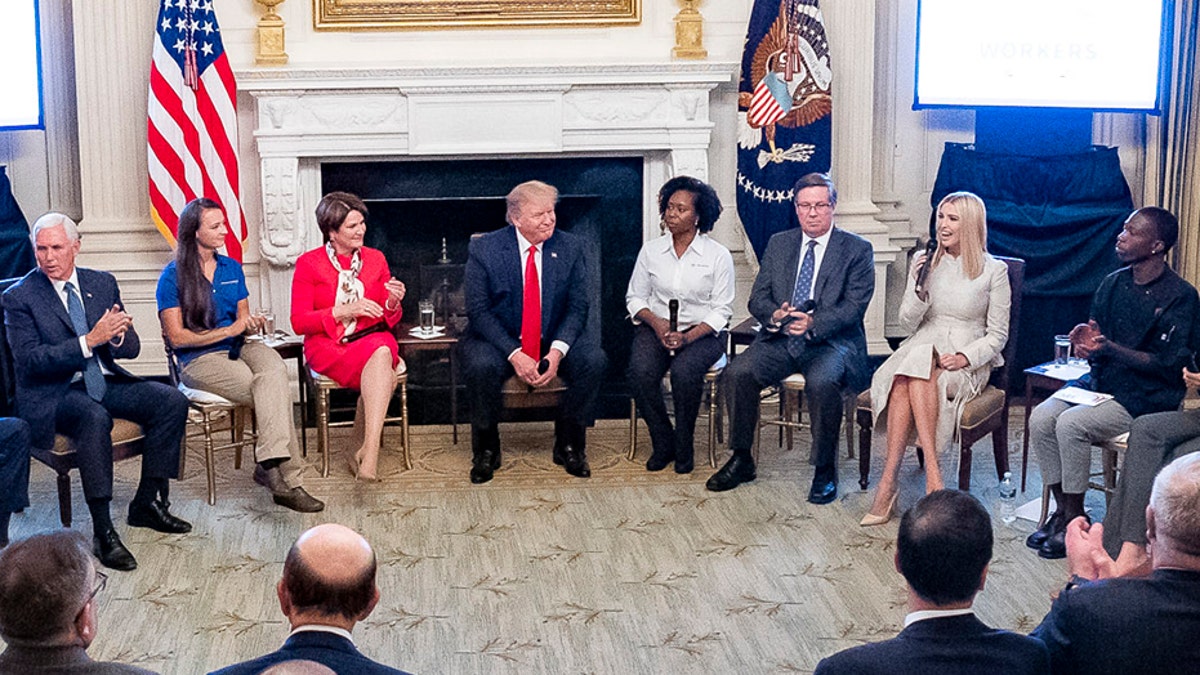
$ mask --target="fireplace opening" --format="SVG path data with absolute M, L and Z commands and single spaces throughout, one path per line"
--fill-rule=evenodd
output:
M 624 379 L 633 329 L 625 314 L 625 290 L 642 243 L 643 165 L 642 157 L 589 157 L 585 158 L 381 161 L 322 163 L 322 193 L 341 189 L 361 196 L 370 210 L 365 244 L 385 252 L 392 274 L 404 282 L 408 290 L 403 304 L 405 323 L 416 324 L 419 300 L 433 300 L 439 325 L 447 320 L 461 330 L 466 324 L 462 292 L 462 277 L 471 234 L 506 227 L 504 196 L 519 182 L 538 179 L 558 187 L 557 227 L 585 238 L 591 307 L 584 339 L 599 340 L 610 360 L 597 411 L 602 418 L 627 416 L 629 391 Z M 449 423 L 449 359 L 435 351 L 421 351 L 406 357 L 409 367 L 409 407 L 413 423 Z M 469 420 L 460 388 L 458 421 Z

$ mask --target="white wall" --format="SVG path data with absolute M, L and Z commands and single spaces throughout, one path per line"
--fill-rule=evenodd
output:
M 147 372 L 161 369 L 152 286 L 170 251 L 150 222 L 146 197 L 145 96 L 156 2 L 117 0 L 41 0 L 47 69 L 49 130 L 0 134 L 0 163 L 8 163 L 16 194 L 30 220 L 51 207 L 84 219 L 84 264 L 116 271 L 147 345 L 138 367 Z M 929 197 L 944 141 L 973 139 L 973 115 L 968 112 L 910 110 L 916 0 L 824 0 L 827 25 L 834 50 L 834 78 L 847 77 L 846 59 L 866 51 L 874 55 L 874 94 L 870 150 L 871 198 L 892 243 L 904 247 L 929 219 Z M 579 64 L 669 62 L 674 37 L 672 19 L 679 6 L 675 0 L 643 0 L 642 24 L 630 27 L 326 32 L 312 29 L 313 0 L 287 0 L 277 9 L 287 24 L 287 49 L 293 67 L 335 67 L 557 63 Z M 710 156 L 710 177 L 727 207 L 715 235 L 737 252 L 745 249 L 734 209 L 736 87 L 732 84 L 713 93 L 714 140 Z M 752 0 L 705 0 L 700 3 L 710 60 L 739 62 Z M 263 10 L 253 0 L 214 0 L 234 70 L 254 69 L 255 25 Z M 1119 147 L 1135 195 L 1141 194 L 1142 119 L 1134 115 L 1099 115 L 1095 126 L 1097 140 Z M 260 197 L 247 106 L 243 97 L 243 191 L 251 241 L 257 241 Z M 257 294 L 257 251 L 249 250 L 246 258 L 253 294 Z M 844 115 L 861 114 L 835 99 L 835 135 Z M 743 265 L 739 286 L 745 296 L 753 269 Z M 863 14 L 873 14 L 874 31 L 859 31 Z M 77 129 L 71 86 L 76 79 L 79 99 Z M 73 64 L 67 58 L 73 40 L 78 50 Z

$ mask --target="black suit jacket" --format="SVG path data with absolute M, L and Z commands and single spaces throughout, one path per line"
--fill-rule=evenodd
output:
M 866 388 L 870 374 L 863 320 L 874 291 L 874 263 L 872 245 L 862 237 L 834 227 L 814 287 L 813 323 L 808 335 L 808 344 L 828 344 L 841 352 L 846 364 L 848 376 L 847 385 L 857 391 Z M 785 302 L 791 302 L 799 267 L 803 236 L 799 227 L 772 235 L 762 259 L 760 269 L 753 286 L 749 302 L 749 311 L 764 326 L 769 323 L 772 313 Z M 760 330 L 756 339 L 766 341 L 787 339 L 785 333 Z
M 882 675 L 1032 675 L 1049 673 L 1049 659 L 1045 648 L 1034 639 L 1007 631 L 992 629 L 971 614 L 918 621 L 905 628 L 896 638 L 852 648 L 823 659 L 818 665 L 814 675 L 869 675 L 875 673 Z
M 1085 584 L 1062 592 L 1043 621 L 1030 635 L 1046 643 L 1051 655 L 1053 673 L 1085 673 L 1092 675 L 1127 673 L 1195 673 L 1200 671 L 1200 571 L 1157 569 L 1146 579 L 1113 579 Z
M 6 331 L 15 365 L 17 414 L 30 424 L 33 446 L 40 448 L 53 447 L 57 409 L 75 373 L 82 371 L 85 361 L 79 341 L 67 311 L 49 279 L 36 268 L 3 293 L 3 302 Z M 112 305 L 123 307 L 115 278 L 107 272 L 76 268 L 89 330 Z M 116 363 L 115 358 L 134 358 L 140 353 L 140 340 L 135 330 L 131 328 L 120 345 L 103 344 L 92 350 L 112 374 L 132 379 L 138 379 Z
M 256 675 L 275 664 L 291 660 L 308 660 L 323 664 L 341 675 L 410 675 L 405 672 L 375 662 L 360 653 L 352 642 L 336 634 L 318 631 L 310 631 L 292 634 L 279 650 L 255 659 L 214 671 L 209 675 Z
M 464 289 L 470 336 L 493 344 L 505 358 L 519 347 L 523 307 L 523 262 L 518 246 L 515 227 L 509 226 L 471 240 L 464 276 Z M 541 286 L 542 300 L 542 336 L 545 343 L 559 340 L 571 347 L 584 331 L 589 309 L 585 261 L 582 239 L 567 232 L 557 230 L 543 245 Z

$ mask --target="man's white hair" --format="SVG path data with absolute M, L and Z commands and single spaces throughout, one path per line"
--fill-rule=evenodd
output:
M 34 224 L 31 230 L 30 235 L 31 242 L 36 246 L 37 235 L 41 230 L 58 226 L 62 226 L 67 237 L 72 241 L 78 241 L 80 238 L 77 225 L 71 218 L 63 214 L 54 212 L 50 212 L 40 217 Z
M 1169 538 L 1179 550 L 1195 555 L 1200 555 L 1200 453 L 1190 453 L 1173 461 L 1161 470 L 1154 481 L 1150 504 L 1154 512 L 1154 524 L 1159 537 Z

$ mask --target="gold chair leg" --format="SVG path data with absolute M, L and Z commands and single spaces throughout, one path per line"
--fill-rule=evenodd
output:
M 629 443 L 629 449 L 627 453 L 627 460 L 634 460 L 636 453 L 637 427 L 636 429 L 637 415 L 636 403 L 635 399 L 631 398 L 630 403 Z
M 208 503 L 210 506 L 215 505 L 215 451 L 213 437 L 213 428 L 211 415 L 207 412 L 203 414 L 203 425 L 208 496 Z
M 329 391 L 322 389 L 317 390 L 317 429 L 318 451 L 322 456 L 322 464 L 321 473 L 322 477 L 328 477 L 330 465 L 329 436 Z
M 412 466 L 410 450 L 409 419 L 407 404 L 407 386 L 406 382 L 402 382 L 399 386 L 400 391 L 401 409 L 401 415 L 402 417 L 401 426 L 404 466 L 405 470 L 411 470 Z

